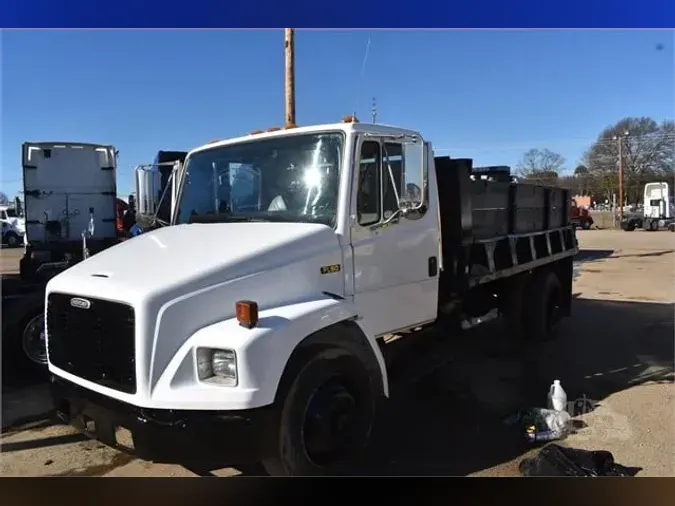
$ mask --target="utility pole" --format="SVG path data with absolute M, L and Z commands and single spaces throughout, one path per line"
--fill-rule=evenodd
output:
M 294 29 L 286 27 L 285 32 L 285 124 L 286 128 L 296 127 L 295 104 L 295 92 L 294 73 L 295 69 L 294 62 Z
M 619 214 L 620 224 L 623 220 L 624 214 L 624 199 L 623 184 L 624 180 L 623 161 L 623 139 L 629 135 L 629 131 L 625 131 L 622 135 L 618 135 L 613 138 L 618 141 L 619 165 L 618 185 L 619 187 Z
M 371 110 L 372 114 L 372 123 L 375 124 L 377 119 L 377 112 L 376 99 L 377 98 L 373 97 L 372 102 L 372 106 Z

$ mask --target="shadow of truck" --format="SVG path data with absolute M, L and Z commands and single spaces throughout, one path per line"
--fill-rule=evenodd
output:
M 368 461 L 360 474 L 391 475 L 465 475 L 513 461 L 525 455 L 532 447 L 523 441 L 522 435 L 503 423 L 505 417 L 520 409 L 537 406 L 545 407 L 546 395 L 553 379 L 561 379 L 570 400 L 585 396 L 599 402 L 609 395 L 646 382 L 672 382 L 675 352 L 673 315 L 675 306 L 671 304 L 624 302 L 578 299 L 573 302 L 573 317 L 563 322 L 559 340 L 530 347 L 511 346 L 497 322 L 477 328 L 445 345 L 450 361 L 447 365 L 411 388 L 406 396 L 393 402 L 375 436 Z M 517 460 L 511 470 L 517 475 Z M 440 346 L 435 341 L 427 346 Z

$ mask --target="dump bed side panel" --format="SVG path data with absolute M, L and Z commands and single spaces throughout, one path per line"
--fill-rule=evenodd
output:
M 114 147 L 72 142 L 28 142 L 23 144 L 23 169 L 27 240 L 32 244 L 58 241 L 80 241 L 82 232 L 89 224 L 89 210 L 93 208 L 95 223 L 94 238 L 114 238 L 116 234 L 115 222 L 116 200 L 116 160 Z
M 484 240 L 508 235 L 527 234 L 567 226 L 569 219 L 568 209 L 570 199 L 569 190 L 524 183 L 507 182 L 503 178 L 497 181 L 470 177 L 473 173 L 470 159 L 451 159 L 447 157 L 436 157 L 435 164 L 438 184 L 443 236 L 465 244 L 467 240 Z

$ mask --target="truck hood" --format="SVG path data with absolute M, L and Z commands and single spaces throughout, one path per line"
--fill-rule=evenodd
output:
M 112 299 L 119 299 L 134 303 L 160 293 L 192 291 L 277 267 L 339 248 L 339 242 L 333 230 L 325 225 L 301 223 L 225 223 L 221 224 L 190 224 L 166 227 L 138 236 L 92 256 L 56 276 L 50 281 L 48 290 L 95 295 L 101 293 Z

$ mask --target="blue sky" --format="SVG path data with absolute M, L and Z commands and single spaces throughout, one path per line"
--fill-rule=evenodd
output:
M 296 114 L 299 125 L 334 122 L 355 110 L 361 121 L 370 121 L 372 97 L 377 97 L 378 122 L 417 129 L 443 153 L 458 157 L 474 157 L 475 163 L 515 165 L 528 148 L 548 148 L 565 156 L 569 170 L 575 167 L 581 154 L 603 128 L 625 116 L 651 116 L 658 120 L 675 117 L 673 31 L 382 31 L 296 31 Z M 3 31 L 2 36 L 2 191 L 13 197 L 21 188 L 21 145 L 22 141 L 61 140 L 114 144 L 120 152 L 118 186 L 122 195 L 133 190 L 133 166 L 151 161 L 158 150 L 188 150 L 215 138 L 225 138 L 284 123 L 284 75 L 283 30 L 257 31 L 161 31 Z M 368 57 L 362 74 L 368 39 Z

